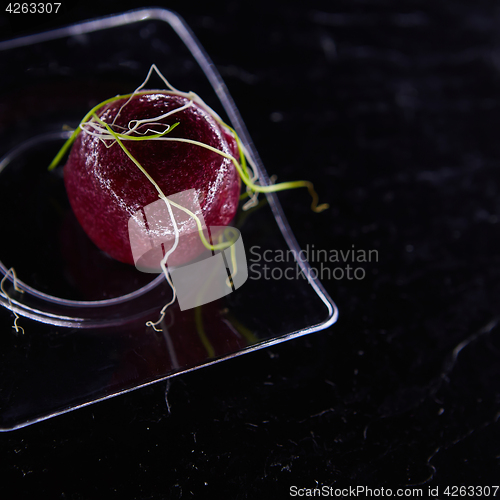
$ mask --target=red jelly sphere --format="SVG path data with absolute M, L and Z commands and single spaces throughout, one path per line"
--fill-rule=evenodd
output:
M 76 138 L 64 170 L 64 179 L 69 200 L 76 217 L 87 234 L 100 249 L 119 261 L 134 264 L 129 238 L 128 226 L 129 220 L 135 213 L 159 199 L 159 192 L 116 142 L 109 139 L 103 143 L 102 138 L 83 131 Z M 200 146 L 186 143 L 158 140 L 135 141 L 123 139 L 123 145 L 149 174 L 167 197 L 195 188 L 198 200 L 206 226 L 225 226 L 234 218 L 238 205 L 240 189 L 240 178 L 231 160 Z M 140 125 L 131 135 L 141 137 L 164 131 L 167 125 L 180 124 L 164 137 L 189 139 L 205 144 L 238 158 L 236 141 L 220 127 L 211 115 L 200 106 L 193 102 L 190 106 L 163 119 Z M 134 120 L 151 120 L 189 103 L 188 99 L 182 96 L 156 92 L 135 96 L 122 108 L 127 99 L 122 99 L 107 105 L 97 112 L 101 120 L 110 125 L 115 132 L 123 134 L 138 123 Z M 194 256 L 181 240 L 173 265 L 179 265 L 190 260 Z M 183 227 L 178 227 L 182 237 Z

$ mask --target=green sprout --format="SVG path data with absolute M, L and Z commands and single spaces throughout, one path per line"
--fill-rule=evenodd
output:
M 176 291 L 166 267 L 166 262 L 170 254 L 176 249 L 179 239 L 179 232 L 173 216 L 171 205 L 181 210 L 195 220 L 202 243 L 209 250 L 221 250 L 231 247 L 231 259 L 236 273 L 236 262 L 233 245 L 238 236 L 237 231 L 225 231 L 219 238 L 218 243 L 213 244 L 206 239 L 201 221 L 197 215 L 186 208 L 168 199 L 158 184 L 127 148 L 124 143 L 128 141 L 152 141 L 156 140 L 186 143 L 198 147 L 204 148 L 231 161 L 247 191 L 241 195 L 240 199 L 250 198 L 241 208 L 245 211 L 258 206 L 258 193 L 270 193 L 306 187 L 312 199 L 311 208 L 314 212 L 321 212 L 330 206 L 326 203 L 318 204 L 319 199 L 312 183 L 304 180 L 275 183 L 264 185 L 259 184 L 258 169 L 235 130 L 224 122 L 216 112 L 212 109 L 194 92 L 182 92 L 176 89 L 168 82 L 155 65 L 152 65 L 145 80 L 133 93 L 112 97 L 94 106 L 84 117 L 49 165 L 49 170 L 55 169 L 81 132 L 98 137 L 107 148 L 117 144 L 157 191 L 159 198 L 165 201 L 173 224 L 175 239 L 173 246 L 165 255 L 160 263 L 167 280 L 173 291 L 173 299 L 161 310 L 159 320 L 154 323 L 149 321 L 145 324 L 159 331 L 157 325 L 164 319 L 166 309 L 176 300 Z M 204 109 L 220 126 L 226 133 L 234 138 L 238 149 L 238 159 L 232 155 L 202 142 L 180 137 L 167 136 L 180 122 L 169 125 L 160 121 L 190 107 L 194 103 Z M 144 120 L 133 120 L 129 122 L 128 129 L 114 124 L 124 108 L 134 97 L 158 93 L 180 96 L 187 99 L 187 103 L 162 115 Z M 107 123 L 98 116 L 98 111 L 112 103 L 123 99 L 127 101 L 121 106 L 112 123 Z M 154 70 L 170 90 L 142 90 Z M 167 128 L 161 132 L 149 129 L 140 137 L 131 133 L 141 133 L 136 129 L 143 124 L 152 125 L 157 124 Z M 201 313 L 197 311 L 197 323 L 201 322 Z M 123 132 L 118 132 L 114 129 L 121 128 Z

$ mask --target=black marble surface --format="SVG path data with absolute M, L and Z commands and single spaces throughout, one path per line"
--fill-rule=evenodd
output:
M 498 485 L 500 449 L 500 334 L 499 319 L 500 151 L 499 131 L 500 102 L 500 3 L 483 1 L 398 1 L 262 2 L 164 3 L 185 18 L 222 74 L 268 170 L 282 180 L 306 178 L 314 182 L 330 210 L 318 215 L 311 213 L 306 193 L 280 193 L 280 199 L 301 246 L 347 251 L 352 248 L 378 251 L 378 261 L 360 265 L 367 271 L 364 280 L 323 280 L 324 285 L 340 309 L 339 322 L 328 330 L 176 378 L 169 383 L 166 403 L 164 383 L 134 392 L 13 432 L 0 435 L 1 481 L 14 487 L 16 498 L 235 498 L 288 498 L 291 484 L 303 489 L 325 486 L 416 487 L 440 487 L 440 499 L 446 485 Z M 25 22 L 2 14 L 2 37 L 59 25 L 140 5 L 80 2 L 49 20 Z

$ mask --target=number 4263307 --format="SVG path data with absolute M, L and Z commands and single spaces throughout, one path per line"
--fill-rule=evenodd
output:
M 62 3 L 34 3 L 9 3 L 5 10 L 7 12 L 13 14 L 34 14 L 36 13 L 41 14 L 45 14 L 57 13 Z

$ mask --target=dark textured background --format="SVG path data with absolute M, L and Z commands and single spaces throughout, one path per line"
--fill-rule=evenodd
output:
M 12 484 L 18 493 L 2 498 L 209 498 L 288 498 L 288 486 L 357 485 L 396 487 L 409 485 L 498 484 L 500 449 L 499 280 L 500 154 L 499 127 L 500 105 L 500 3 L 482 1 L 359 1 L 174 2 L 163 4 L 184 16 L 223 76 L 269 172 L 284 180 L 307 177 L 332 208 L 319 216 L 309 212 L 307 194 L 284 193 L 279 196 L 300 243 L 326 249 L 378 249 L 380 262 L 366 266 L 366 279 L 323 282 L 340 309 L 340 321 L 330 330 L 172 379 L 165 405 L 163 383 L 14 432 L 0 435 L 0 475 L 3 485 Z M 138 3 L 77 3 L 49 21 L 15 19 L 5 14 L 0 18 L 2 38 L 132 8 Z

